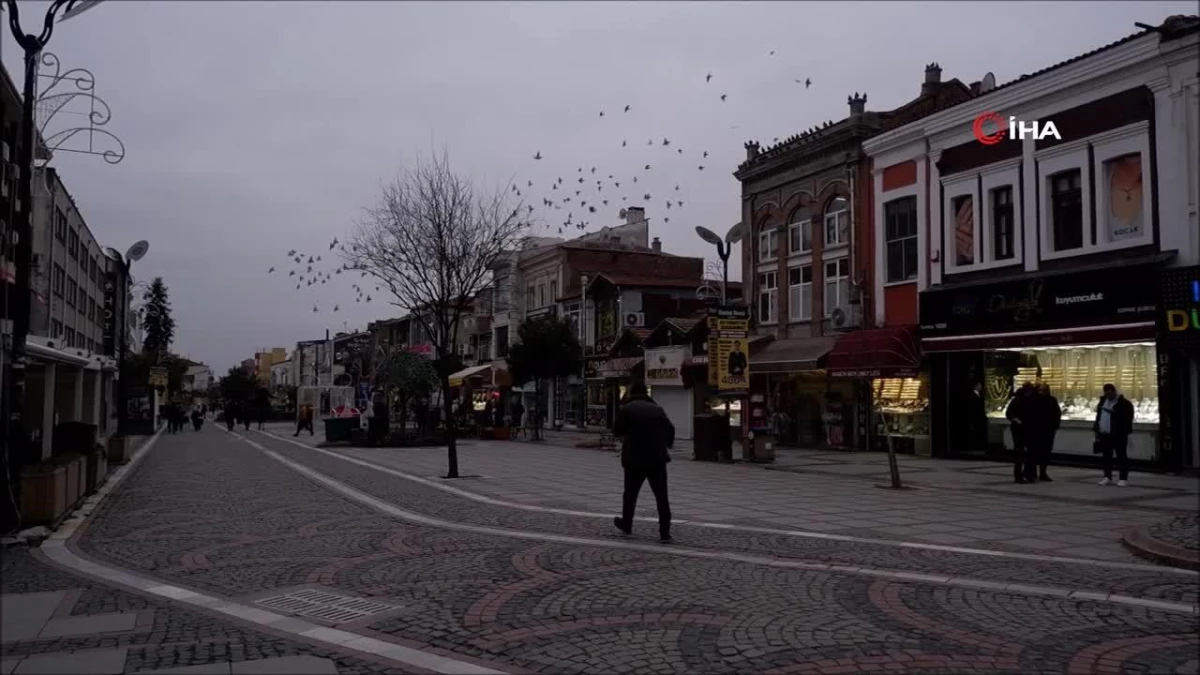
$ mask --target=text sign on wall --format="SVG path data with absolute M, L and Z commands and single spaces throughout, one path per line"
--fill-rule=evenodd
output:
M 102 342 L 103 354 L 111 356 L 117 356 L 117 327 L 118 307 L 117 303 L 118 277 L 115 270 L 108 270 L 104 276 L 103 299 L 103 313 Z
M 689 348 L 685 346 L 675 346 L 650 349 L 645 350 L 645 381 L 648 386 L 683 386 L 682 369 L 684 359 Z
M 1164 269 L 1160 274 L 1158 311 L 1157 316 L 1157 341 L 1161 347 L 1185 347 L 1200 346 L 1200 267 Z

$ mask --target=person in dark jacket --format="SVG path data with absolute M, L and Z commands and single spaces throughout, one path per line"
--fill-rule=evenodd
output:
M 195 431 L 199 432 L 201 430 L 204 420 L 205 419 L 201 408 L 193 408 L 191 415 L 191 420 Z
M 224 410 L 224 416 L 228 431 L 233 431 L 233 430 L 237 423 L 237 419 L 240 412 L 238 404 L 234 401 L 230 401 L 226 403 Z
M 1127 444 L 1132 428 L 1134 413 L 1133 405 L 1120 393 L 1112 383 L 1103 384 L 1103 395 L 1098 402 L 1094 429 L 1096 436 L 1096 442 L 1103 455 L 1104 478 L 1100 481 L 1100 485 L 1108 485 L 1112 483 L 1113 455 L 1116 454 L 1119 473 L 1118 487 L 1127 486 L 1128 472 Z
M 311 436 L 315 434 L 313 422 L 314 416 L 314 412 L 312 407 L 308 405 L 302 405 L 298 412 L 297 423 L 297 427 L 293 436 L 298 436 L 302 430 L 308 430 Z
M 639 383 L 631 386 L 629 401 L 618 410 L 612 431 L 613 435 L 622 439 L 621 461 L 624 472 L 624 485 L 622 515 L 613 519 L 616 527 L 625 534 L 631 534 L 636 504 L 642 484 L 648 481 L 655 498 L 658 512 L 660 540 L 665 543 L 670 542 L 671 514 L 669 504 L 666 464 L 670 461 L 669 448 L 673 446 L 675 429 L 664 410 L 650 399 L 645 385 Z
M 1057 399 L 1053 395 L 1048 385 L 1040 382 L 1032 399 L 1035 424 L 1035 436 L 1031 443 L 1031 465 L 1027 471 L 1027 479 L 1033 482 L 1035 475 L 1037 481 L 1052 482 L 1047 472 L 1049 457 L 1053 451 L 1054 439 L 1061 424 L 1062 410 Z
M 1026 463 L 1029 452 L 1030 428 L 1032 421 L 1031 401 L 1034 388 L 1032 383 L 1026 382 L 1015 393 L 1006 410 L 1006 416 L 1011 424 L 1010 430 L 1013 442 L 1014 458 L 1014 481 L 1019 484 L 1027 483 L 1027 470 Z

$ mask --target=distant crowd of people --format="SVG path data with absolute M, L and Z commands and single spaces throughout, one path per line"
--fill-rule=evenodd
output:
M 188 405 L 177 403 L 170 403 L 164 407 L 163 414 L 170 434 L 182 432 L 190 420 L 195 431 L 200 431 L 207 414 L 207 406 L 203 404 Z

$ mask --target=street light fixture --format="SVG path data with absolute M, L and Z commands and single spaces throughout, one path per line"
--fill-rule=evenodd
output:
M 731 255 L 732 246 L 737 243 L 744 237 L 745 231 L 744 224 L 740 222 L 731 227 L 723 238 L 711 230 L 702 226 L 696 226 L 694 231 L 706 242 L 712 244 L 716 247 L 722 266 L 721 303 L 724 304 L 727 300 L 728 270 L 728 261 Z
M 122 273 L 121 277 L 126 289 L 114 289 L 114 293 L 119 293 L 125 297 L 118 303 L 120 311 L 120 325 L 117 337 L 117 405 L 118 417 L 117 434 L 122 436 L 127 430 L 127 380 L 125 369 L 127 347 L 128 297 L 132 263 L 142 259 L 148 251 L 149 243 L 145 240 L 139 240 L 132 245 L 123 257 L 117 250 L 110 247 L 105 249 L 106 255 L 119 265 Z
M 28 438 L 25 428 L 27 340 L 30 328 L 32 247 L 32 176 L 36 142 L 34 116 L 39 55 L 52 36 L 56 18 L 63 11 L 60 21 L 72 18 L 95 6 L 101 0 L 54 0 L 46 11 L 41 32 L 36 35 L 27 33 L 21 28 L 19 7 L 16 0 L 5 0 L 9 24 L 16 41 L 24 50 L 24 73 L 22 111 L 20 127 L 18 197 L 20 209 L 13 227 L 14 299 L 9 305 L 12 325 L 12 339 L 9 363 L 10 370 L 4 400 L 6 406 L 9 437 L 6 444 L 11 454 L 15 448 L 22 458 L 27 448 Z

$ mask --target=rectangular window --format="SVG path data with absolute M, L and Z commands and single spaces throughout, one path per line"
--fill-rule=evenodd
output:
M 74 259 L 78 259 L 79 251 L 80 239 L 77 231 L 73 228 L 69 231 L 67 244 L 68 254 Z
M 95 353 L 95 342 L 92 338 L 88 338 L 86 346 L 87 350 L 91 353 Z
M 93 283 L 99 285 L 98 268 L 98 263 L 95 257 L 91 257 L 89 261 L 89 277 Z
M 1084 243 L 1082 190 L 1081 189 L 1081 170 L 1073 169 L 1049 176 L 1050 187 L 1052 244 L 1054 251 L 1064 251 L 1082 248 Z
M 794 254 L 809 253 L 812 249 L 812 233 L 811 220 L 805 220 L 789 225 L 789 253 Z
M 535 293 L 536 291 L 535 287 L 531 285 L 527 289 L 526 310 L 528 311 L 534 309 L 536 297 Z
M 1105 213 L 1104 240 L 1108 243 L 1142 238 L 1145 231 L 1143 200 L 1143 180 L 1142 157 L 1139 151 L 1110 159 L 1104 162 L 1104 178 L 1107 182 L 1108 204 L 1101 205 Z
M 66 347 L 75 347 L 76 334 L 74 329 L 67 327 L 65 331 L 63 340 Z
M 72 278 L 67 280 L 66 291 L 66 301 L 69 306 L 75 307 L 77 302 L 78 286 L 76 281 Z
M 550 283 L 550 302 L 553 303 L 557 300 L 558 294 L 558 285 L 557 280 L 552 280 Z
M 89 298 L 88 305 L 88 319 L 92 321 L 96 321 L 97 308 L 97 304 L 94 298 Z
M 509 330 L 508 326 L 503 326 L 495 329 L 495 344 L 496 358 L 501 359 L 506 357 L 509 349 Z
M 778 231 L 774 230 L 760 232 L 759 238 L 759 261 L 762 262 L 776 260 L 778 256 Z
M 52 320 L 51 325 L 51 338 L 57 340 L 61 339 L 64 332 L 62 322 L 58 320 Z
M 55 212 L 55 235 L 58 240 L 65 243 L 67 240 L 67 232 L 68 228 L 67 221 L 67 217 L 64 211 L 59 207 Z
M 951 200 L 954 222 L 956 266 L 967 266 L 975 263 L 975 240 L 974 201 L 972 195 L 960 195 Z
M 993 258 L 998 261 L 1011 259 L 1015 256 L 1014 245 L 1015 238 L 1014 223 L 1013 186 L 1002 186 L 990 190 L 990 206 L 992 214 L 992 232 Z
M 546 285 L 543 283 L 538 285 L 538 297 L 539 295 L 538 307 L 543 307 L 547 305 L 546 294 Z
M 831 201 L 826 209 L 824 218 L 825 230 L 825 246 L 829 247 L 849 243 L 849 204 L 847 198 L 839 197 Z
M 917 278 L 918 266 L 918 245 L 917 200 L 915 196 L 910 196 L 888 202 L 884 205 L 885 217 L 886 263 L 886 279 L 888 283 L 909 281 Z
M 65 271 L 62 266 L 55 264 L 53 268 L 52 285 L 52 289 L 53 293 L 61 297 L 65 293 L 66 280 Z
M 778 321 L 777 310 L 777 272 L 767 272 L 758 274 L 759 290 L 759 322 L 763 324 L 771 324 Z
M 843 258 L 825 263 L 825 277 L 823 281 L 825 292 L 825 305 L 824 310 L 826 318 L 830 316 L 835 308 L 841 308 L 845 309 L 848 304 L 849 294 L 849 271 L 848 258 Z
M 788 269 L 789 281 L 789 320 L 794 321 L 811 320 L 812 270 L 811 264 Z

